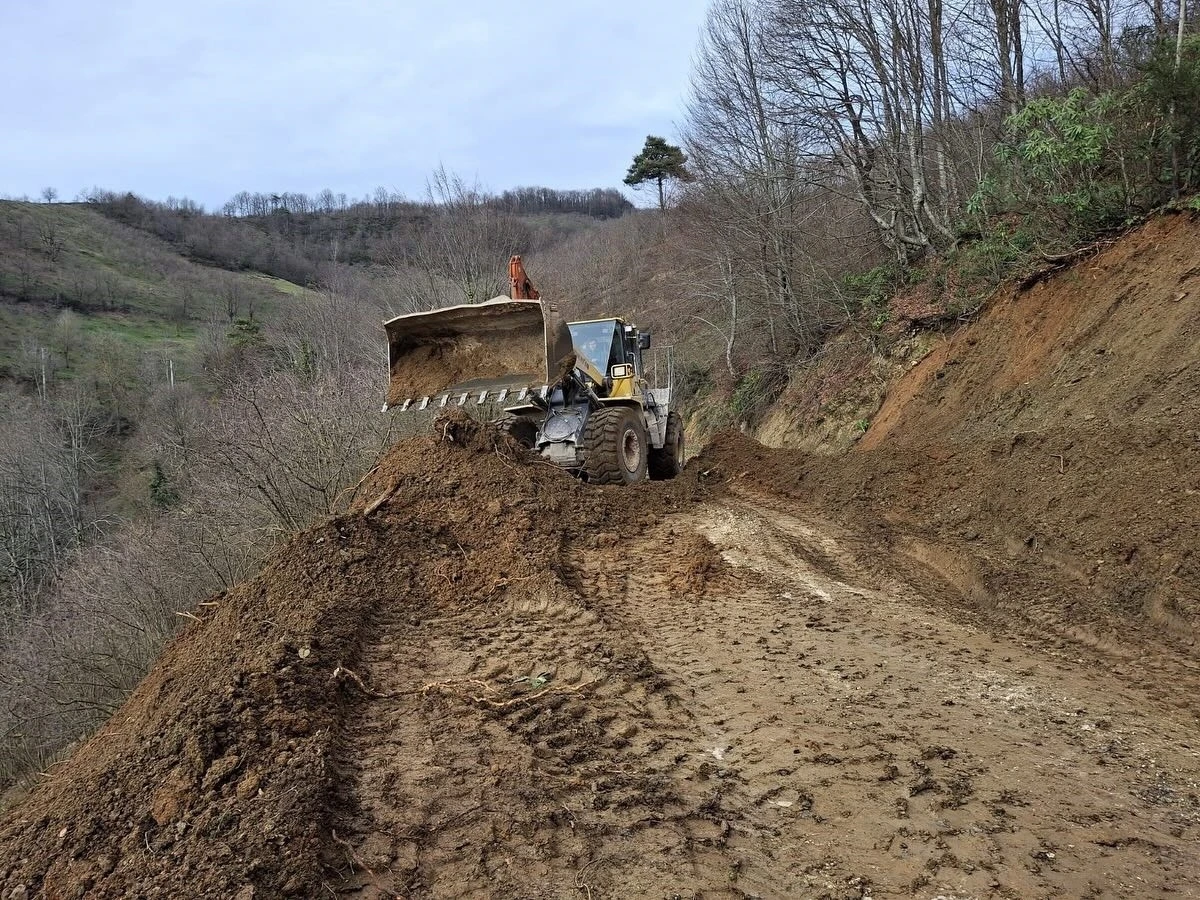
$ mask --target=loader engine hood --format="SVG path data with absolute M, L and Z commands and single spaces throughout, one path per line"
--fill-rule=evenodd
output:
M 454 306 L 427 312 L 399 316 L 384 322 L 389 348 L 388 406 L 398 406 L 408 400 L 474 390 L 509 388 L 514 390 L 555 384 L 574 366 L 575 358 L 570 331 L 554 305 L 534 300 L 516 300 L 500 297 L 483 303 Z

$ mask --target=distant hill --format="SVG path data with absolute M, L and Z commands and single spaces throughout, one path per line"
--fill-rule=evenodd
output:
M 328 191 L 312 196 L 301 193 L 240 193 L 223 205 L 220 214 L 209 213 L 186 199 L 155 203 L 133 195 L 94 191 L 87 202 L 109 217 L 160 237 L 193 259 L 232 269 L 254 269 L 304 285 L 316 279 L 323 264 L 397 264 L 413 256 L 435 221 L 449 216 L 461 221 L 486 219 L 506 236 L 513 252 L 529 253 L 548 248 L 568 236 L 633 211 L 633 205 L 616 190 L 562 191 L 543 188 L 517 188 L 494 196 L 457 181 L 445 182 L 437 203 L 417 203 L 381 191 L 376 198 L 353 201 Z
M 231 327 L 242 317 L 268 327 L 321 286 L 333 286 L 356 305 L 392 311 L 439 303 L 461 286 L 460 258 L 473 255 L 479 294 L 489 296 L 501 290 L 508 254 L 544 252 L 633 209 L 617 190 L 559 191 L 543 188 L 519 188 L 492 196 L 461 190 L 442 205 L 412 202 L 385 194 L 355 202 L 334 194 L 240 193 L 214 214 L 187 200 L 150 201 L 132 194 L 94 190 L 84 202 L 64 204 L 0 201 L 0 378 L 28 382 L 47 363 L 68 379 L 78 360 L 78 344 L 112 338 L 139 352 L 170 357 L 184 371 L 190 366 L 197 335 L 208 325 Z M 471 226 L 447 237 L 437 227 L 450 216 Z M 406 282 L 395 273 L 426 270 Z
M 308 293 L 306 288 L 263 273 L 226 271 L 191 260 L 158 235 L 121 223 L 89 204 L 40 204 L 0 201 L 0 377 L 20 379 L 26 375 L 31 356 L 44 347 L 57 358 L 57 365 L 69 367 L 73 334 L 55 332 L 55 323 L 66 310 L 77 314 L 76 328 L 84 336 L 116 338 L 140 350 L 161 349 L 186 360 L 199 326 L 211 322 L 231 323 L 237 318 L 250 315 L 268 322 L 286 304 Z

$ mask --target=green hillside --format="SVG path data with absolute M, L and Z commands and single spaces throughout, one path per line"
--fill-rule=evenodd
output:
M 237 318 L 250 317 L 267 325 L 314 292 L 278 278 L 254 272 L 234 272 L 193 262 L 161 238 L 115 221 L 86 204 L 42 204 L 0 201 L 0 375 L 23 380 L 39 362 L 39 347 L 52 354 L 60 375 L 69 375 L 85 345 L 94 348 L 112 340 L 130 349 L 167 356 L 185 371 L 193 364 L 196 338 L 207 325 L 231 325 Z

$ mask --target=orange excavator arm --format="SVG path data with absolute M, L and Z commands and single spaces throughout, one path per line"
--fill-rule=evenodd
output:
M 514 300 L 540 300 L 540 294 L 533 286 L 524 268 L 521 255 L 515 255 L 510 258 L 509 268 L 510 278 L 510 298 Z

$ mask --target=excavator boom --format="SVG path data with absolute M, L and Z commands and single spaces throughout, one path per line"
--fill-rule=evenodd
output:
M 510 258 L 509 269 L 510 287 L 510 297 L 514 300 L 523 299 L 536 300 L 540 299 L 540 294 L 533 286 L 524 268 L 521 256 L 515 255 Z

